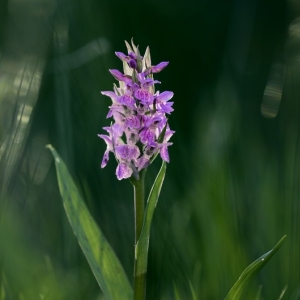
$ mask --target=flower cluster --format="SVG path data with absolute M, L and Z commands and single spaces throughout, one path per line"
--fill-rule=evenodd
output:
M 102 127 L 109 135 L 97 135 L 106 142 L 107 148 L 104 154 L 101 166 L 104 169 L 109 159 L 109 152 L 113 152 L 118 162 L 116 173 L 119 180 L 133 176 L 139 179 L 139 171 L 147 167 L 151 163 L 158 153 L 164 161 L 169 162 L 168 146 L 172 144 L 169 140 L 174 133 L 168 126 L 166 114 L 170 114 L 173 110 L 172 106 L 174 102 L 168 102 L 173 96 L 173 92 L 167 91 L 155 93 L 154 85 L 161 82 L 153 79 L 153 74 L 159 72 L 167 66 L 169 62 L 162 62 L 155 66 L 151 65 L 150 51 L 148 46 L 143 58 L 137 48 L 131 40 L 131 45 L 125 41 L 129 55 L 120 52 L 116 52 L 117 57 L 121 59 L 123 63 L 124 74 L 117 70 L 109 70 L 115 79 L 119 81 L 119 87 L 114 84 L 114 91 L 103 91 L 102 94 L 111 98 L 112 102 L 107 118 L 113 117 L 114 123 L 109 127 Z

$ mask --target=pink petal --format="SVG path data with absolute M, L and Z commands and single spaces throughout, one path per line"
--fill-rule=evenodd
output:
M 110 137 L 105 135 L 99 134 L 98 133 L 98 137 L 102 138 L 104 140 L 107 145 L 107 150 L 112 151 L 113 147 L 112 146 L 112 141 Z
M 132 81 L 132 79 L 123 74 L 119 71 L 114 69 L 110 69 L 109 72 L 114 76 L 116 80 L 121 81 L 128 83 L 131 83 Z
M 139 89 L 134 92 L 135 99 L 136 98 L 142 102 L 143 104 L 148 105 L 152 104 L 154 99 L 153 95 L 149 92 L 147 90 Z
M 166 91 L 162 93 L 157 96 L 156 99 L 164 103 L 165 102 L 167 102 L 169 100 L 173 97 L 174 93 L 169 91 Z
M 126 61 L 128 60 L 128 58 L 124 53 L 120 52 L 115 52 L 116 56 L 120 59 Z
M 163 160 L 169 163 L 169 155 L 168 150 L 166 146 L 165 146 L 161 148 L 160 151 L 160 155 Z
M 131 168 L 125 163 L 122 162 L 118 164 L 116 171 L 116 175 L 118 180 L 125 179 L 131 177 L 131 176 L 133 172 Z
M 157 65 L 152 67 L 151 66 L 152 72 L 153 73 L 157 73 L 164 69 L 169 63 L 170 62 L 162 62 Z
M 112 102 L 117 101 L 118 97 L 114 92 L 108 91 L 102 91 L 101 94 L 102 94 L 109 97 L 114 101 Z
M 104 153 L 103 160 L 102 158 L 101 168 L 103 168 L 107 165 L 109 158 L 109 152 L 107 149 Z

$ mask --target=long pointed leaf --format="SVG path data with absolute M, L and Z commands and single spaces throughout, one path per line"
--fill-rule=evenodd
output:
M 87 259 L 97 281 L 107 300 L 133 300 L 133 292 L 127 277 L 116 255 L 89 212 L 76 187 L 68 171 L 66 166 L 54 148 L 50 145 L 46 146 L 50 149 L 54 157 L 59 187 L 66 213 L 72 228 L 78 240 L 80 246 Z
M 173 286 L 174 296 L 175 300 L 183 300 L 182 296 L 181 295 L 180 291 L 176 283 L 174 282 L 173 281 Z
M 285 286 L 282 291 L 278 299 L 279 300 L 281 300 L 285 294 L 286 291 L 288 287 L 288 285 L 285 285 Z
M 226 300 L 236 300 L 245 299 L 245 296 L 248 291 L 251 284 L 254 278 L 257 274 L 264 266 L 277 251 L 282 245 L 284 241 L 287 238 L 284 235 L 274 248 L 256 260 L 246 268 L 232 288 L 229 292 L 225 299 Z
M 197 297 L 195 291 L 191 282 L 190 280 L 189 283 L 189 284 L 192 295 L 192 300 L 197 300 Z
M 5 300 L 6 296 L 5 293 L 6 295 L 4 285 L 2 281 L 2 279 L 0 282 L 0 300 Z M 0 278 L 1 279 L 1 277 Z
M 255 296 L 255 300 L 261 300 L 261 295 L 263 286 L 261 285 L 260 285 L 257 290 L 257 292 Z
M 147 272 L 147 265 L 148 251 L 150 232 L 152 220 L 154 212 L 162 186 L 165 175 L 166 169 L 166 163 L 163 161 L 161 168 L 156 178 L 151 190 L 147 201 L 147 205 L 145 211 L 144 220 L 142 230 L 136 248 L 136 253 L 135 253 L 137 260 L 137 266 L 136 264 L 137 269 L 136 276 L 142 275 Z

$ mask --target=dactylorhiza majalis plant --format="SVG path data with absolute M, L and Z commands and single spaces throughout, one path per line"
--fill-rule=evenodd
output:
M 125 41 L 129 53 L 116 52 L 117 57 L 123 62 L 123 73 L 118 70 L 109 70 L 120 85 L 114 85 L 114 91 L 102 91 L 103 95 L 110 97 L 112 101 L 107 118 L 113 118 L 114 123 L 107 127 L 102 127 L 109 135 L 98 134 L 105 141 L 107 148 L 102 159 L 101 168 L 105 167 L 109 159 L 109 152 L 113 153 L 118 163 L 116 170 L 116 175 L 119 180 L 129 178 L 134 187 L 135 227 L 135 248 L 134 299 L 144 299 L 145 293 L 146 265 L 141 268 L 141 264 L 147 264 L 146 260 L 148 251 L 148 241 L 143 246 L 140 240 L 143 226 L 148 218 L 150 222 L 148 232 L 146 228 L 146 242 L 149 238 L 151 221 L 154 209 L 147 207 L 145 212 L 144 181 L 146 169 L 159 153 L 164 163 L 162 169 L 165 173 L 165 162 L 169 162 L 168 146 L 173 145 L 169 141 L 174 132 L 169 128 L 167 115 L 171 115 L 173 102 L 168 101 L 174 96 L 172 91 L 155 92 L 155 85 L 161 82 L 154 80 L 153 75 L 160 72 L 167 66 L 169 62 L 162 62 L 153 66 L 151 63 L 150 50 L 148 46 L 143 58 L 132 40 L 131 45 Z M 158 194 L 154 202 L 157 202 Z
M 67 217 L 82 250 L 104 295 L 107 300 L 144 300 L 146 296 L 146 281 L 149 241 L 151 225 L 154 212 L 160 194 L 166 171 L 166 164 L 169 160 L 168 147 L 172 144 L 169 140 L 174 133 L 168 125 L 168 118 L 173 110 L 171 99 L 174 93 L 170 91 L 159 92 L 153 87 L 161 82 L 154 80 L 153 75 L 160 72 L 167 66 L 169 62 L 162 62 L 156 65 L 151 65 L 150 51 L 148 46 L 142 58 L 138 49 L 131 40 L 131 45 L 125 41 L 128 53 L 115 52 L 123 63 L 123 72 L 116 70 L 109 70 L 119 83 L 119 86 L 115 85 L 113 91 L 105 91 L 101 93 L 111 98 L 112 103 L 109 107 L 108 118 L 113 118 L 111 125 L 104 128 L 108 135 L 99 135 L 105 142 L 107 147 L 102 160 L 101 167 L 106 167 L 111 151 L 117 161 L 116 175 L 118 179 L 129 179 L 134 188 L 135 242 L 133 288 L 116 254 L 90 213 L 62 159 L 52 146 L 48 145 L 54 157 L 59 187 Z M 283 237 L 274 248 L 249 265 L 241 275 L 224 300 L 244 300 L 250 284 L 256 275 L 281 246 L 286 237 Z M 145 202 L 145 174 L 148 167 L 159 154 L 162 159 L 162 165 Z M 193 300 L 197 299 L 191 285 Z
M 112 103 L 109 107 L 108 118 L 113 118 L 111 125 L 104 128 L 108 135 L 98 134 L 105 142 L 107 147 L 102 160 L 101 167 L 105 167 L 108 163 L 110 151 L 114 155 L 118 163 L 116 173 L 118 180 L 129 179 L 134 188 L 135 238 L 134 273 L 133 288 L 118 258 L 98 225 L 93 218 L 85 204 L 65 164 L 57 152 L 52 146 L 48 145 L 54 157 L 59 187 L 67 217 L 83 252 L 106 299 L 111 300 L 143 300 L 146 296 L 146 280 L 149 240 L 152 220 L 155 208 L 160 194 L 166 171 L 166 164 L 169 160 L 168 147 L 172 144 L 169 140 L 174 133 L 168 125 L 168 117 L 173 110 L 173 102 L 168 101 L 173 97 L 173 92 L 167 91 L 161 92 L 155 92 L 154 85 L 161 83 L 153 79 L 153 75 L 160 72 L 167 66 L 169 62 L 162 62 L 156 65 L 151 65 L 150 51 L 148 46 L 143 58 L 137 48 L 131 40 L 131 45 L 125 41 L 129 53 L 115 52 L 123 63 L 123 72 L 116 70 L 110 70 L 111 74 L 118 80 L 120 86 L 114 85 L 113 91 L 105 91 L 101 93 L 111 98 Z M 146 202 L 144 185 L 146 169 L 159 154 L 162 159 L 162 165 L 153 184 Z

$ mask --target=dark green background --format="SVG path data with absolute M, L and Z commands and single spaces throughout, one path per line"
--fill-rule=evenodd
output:
M 248 295 L 251 300 L 261 290 L 260 299 L 278 299 L 283 288 L 288 285 L 284 299 L 300 299 L 300 252 L 299 127 L 300 23 L 298 19 L 300 7 L 297 1 L 242 0 L 230 1 L 213 0 L 173 1 L 169 0 L 131 1 L 108 0 L 104 1 L 2 0 L 0 6 L 0 221 L 0 263 L 2 283 L 7 299 L 40 299 L 39 294 L 47 296 L 43 299 L 102 299 L 100 291 L 72 232 L 63 210 L 50 153 L 44 146 L 50 142 L 65 160 L 90 210 L 114 248 L 131 279 L 132 275 L 134 236 L 132 187 L 128 181 L 118 181 L 115 176 L 116 163 L 112 155 L 107 168 L 99 169 L 106 144 L 96 136 L 111 122 L 106 117 L 110 100 L 99 93 L 104 90 L 111 90 L 114 80 L 107 70 L 123 66 L 113 52 L 126 52 L 124 41 L 133 38 L 142 53 L 150 46 L 153 64 L 170 60 L 169 66 L 155 78 L 162 82 L 160 90 L 174 90 L 174 112 L 170 118 L 170 127 L 175 130 L 165 184 L 154 217 L 150 244 L 147 299 L 174 299 L 174 285 L 178 288 L 183 299 L 191 299 L 190 282 L 200 300 L 223 299 L 244 268 L 251 262 L 273 247 L 284 234 L 288 235 L 286 243 L 260 274 Z M 148 189 L 152 183 L 159 166 L 159 160 L 147 171 Z

